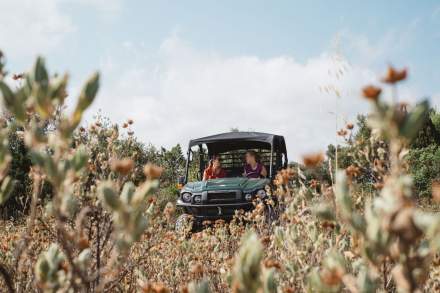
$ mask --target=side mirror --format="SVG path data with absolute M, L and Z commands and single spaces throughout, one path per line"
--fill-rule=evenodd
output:
M 183 176 L 179 176 L 178 179 L 177 184 L 177 188 L 180 189 L 185 185 L 185 177 Z

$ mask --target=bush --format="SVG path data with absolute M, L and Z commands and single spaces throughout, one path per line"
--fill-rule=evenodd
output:
M 411 149 L 408 155 L 408 162 L 409 172 L 413 175 L 414 185 L 418 192 L 419 196 L 430 196 L 431 192 L 431 185 L 432 181 L 440 178 L 440 145 L 431 145 L 424 148 Z

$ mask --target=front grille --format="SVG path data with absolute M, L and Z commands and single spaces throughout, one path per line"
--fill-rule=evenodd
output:
M 210 218 L 217 218 L 228 217 L 232 218 L 233 215 L 234 217 L 235 211 L 240 209 L 246 211 L 252 210 L 253 206 L 251 205 L 247 206 L 244 206 L 240 208 L 236 207 L 226 206 L 220 206 L 220 211 L 218 207 L 206 207 L 194 208 L 190 208 L 190 213 L 195 216 Z
M 214 203 L 215 202 L 219 203 L 236 202 L 237 198 L 237 193 L 235 192 L 208 192 L 207 197 L 208 202 Z

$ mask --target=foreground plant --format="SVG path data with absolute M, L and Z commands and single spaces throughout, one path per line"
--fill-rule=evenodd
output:
M 61 112 L 67 95 L 66 90 L 68 79 L 67 75 L 51 77 L 47 71 L 43 59 L 39 57 L 31 71 L 19 77 L 24 80 L 15 91 L 1 78 L 0 89 L 4 105 L 13 117 L 9 123 L 17 129 L 21 129 L 24 141 L 31 154 L 33 165 L 31 173 L 33 184 L 33 193 L 30 213 L 26 229 L 16 246 L 14 257 L 14 264 L 5 275 L 8 283 L 17 282 L 17 286 L 8 289 L 21 291 L 25 289 L 18 286 L 22 277 L 19 273 L 25 269 L 28 250 L 37 215 L 39 193 L 44 180 L 49 182 L 52 190 L 52 197 L 45 207 L 47 217 L 39 220 L 50 222 L 56 235 L 56 243 L 51 244 L 48 250 L 40 255 L 35 267 L 35 285 L 47 292 L 72 289 L 78 291 L 94 289 L 100 291 L 105 290 L 117 276 L 118 271 L 112 267 L 123 261 L 122 257 L 132 244 L 139 239 L 147 224 L 144 214 L 146 197 L 158 186 L 157 179 L 161 172 L 149 166 L 148 180 L 142 185 L 136 188 L 132 183 L 126 182 L 120 197 L 117 186 L 106 183 L 101 184 L 101 199 L 112 215 L 117 231 L 114 239 L 118 246 L 111 248 L 111 259 L 107 261 L 103 259 L 99 238 L 99 227 L 96 250 L 92 251 L 90 247 L 92 229 L 86 237 L 83 223 L 88 222 L 88 217 L 95 218 L 102 213 L 99 202 L 85 203 L 80 199 L 76 183 L 87 167 L 88 155 L 84 146 L 76 144 L 72 149 L 74 132 L 81 122 L 84 113 L 94 100 L 99 88 L 99 75 L 96 73 L 91 76 L 82 89 L 73 112 L 68 117 Z M 0 148 L 1 171 L 0 204 L 8 197 L 13 187 L 10 180 L 2 175 L 7 168 L 9 157 L 2 146 L 6 143 L 3 138 Z M 97 270 L 91 272 L 91 266 Z M 116 172 L 123 173 L 119 168 Z M 107 265 L 102 268 L 101 263 Z
M 325 264 L 324 269 L 320 271 L 320 277 L 313 277 L 313 287 L 322 290 L 330 285 L 338 286 L 344 283 L 349 290 L 356 292 L 374 292 L 378 286 L 379 281 L 382 276 L 383 289 L 390 290 L 394 287 L 400 292 L 421 292 L 428 277 L 432 257 L 438 252 L 440 237 L 440 215 L 424 212 L 416 207 L 413 191 L 412 178 L 407 174 L 404 167 L 406 148 L 411 140 L 415 137 L 428 115 L 429 107 L 426 101 L 419 104 L 410 111 L 398 104 L 388 104 L 379 98 L 381 88 L 371 86 L 364 88 L 364 95 L 373 103 L 373 112 L 369 118 L 369 123 L 378 138 L 386 139 L 389 146 L 389 160 L 390 169 L 384 177 L 379 195 L 366 205 L 364 215 L 355 209 L 351 193 L 353 185 L 347 178 L 346 172 L 338 171 L 335 190 L 337 211 L 333 213 L 333 208 L 329 207 L 327 213 L 321 213 L 328 221 L 341 221 L 350 231 L 354 247 L 353 253 L 362 256 L 360 263 L 363 273 L 357 272 L 358 278 L 356 282 L 351 272 L 345 268 L 343 262 L 332 269 L 337 271 L 330 280 L 326 277 Z M 401 72 L 391 68 L 384 80 L 394 86 L 406 77 L 406 70 Z M 391 272 L 392 280 L 387 276 Z
M 176 221 L 174 198 L 164 186 L 163 180 L 159 189 L 158 178 L 174 183 L 173 177 L 179 168 L 171 172 L 146 163 L 152 161 L 166 167 L 183 158 L 178 154 L 163 154 L 164 165 L 154 160 L 161 152 L 153 151 L 145 157 L 129 126 L 134 122 L 129 119 L 120 127 L 100 118 L 88 127 L 81 127 L 81 118 L 97 89 L 99 79 L 95 74 L 85 86 L 72 115 L 66 116 L 61 110 L 65 96 L 66 77 L 48 77 L 43 60 L 39 59 L 31 73 L 15 75 L 19 86 L 14 90 L 2 80 L 8 95 L 8 119 L 0 121 L 0 151 L 1 199 L 14 195 L 14 184 L 6 182 L 10 161 L 6 138 L 7 130 L 24 140 L 33 160 L 29 173 L 32 179 L 32 202 L 26 224 L 19 221 L 0 221 L 2 236 L 0 243 L 0 286 L 12 292 L 100 292 L 187 292 L 196 293 L 219 292 L 329 292 L 422 291 L 435 292 L 440 289 L 438 248 L 440 244 L 438 214 L 424 212 L 414 204 L 411 178 L 406 173 L 405 148 L 425 116 L 427 104 L 412 108 L 402 105 L 387 104 L 380 99 L 381 88 L 365 87 L 364 94 L 374 104 L 370 122 L 374 137 L 361 146 L 370 149 L 350 161 L 346 170 L 338 172 L 325 182 L 321 171 L 326 162 L 322 153 L 305 156 L 304 165 L 281 171 L 274 182 L 276 187 L 271 194 L 277 199 L 276 216 L 271 226 L 264 219 L 262 205 L 256 203 L 256 209 L 249 213 L 239 212 L 231 223 L 223 221 L 207 222 L 203 230 L 182 235 L 174 232 Z M 358 179 L 369 168 L 375 171 L 371 184 L 377 188 L 374 192 L 359 195 Z M 393 69 L 386 81 L 394 86 L 407 74 Z M 341 134 L 349 137 L 346 142 L 354 143 L 351 124 Z M 40 192 L 49 185 L 51 198 L 42 199 Z M 119 137 L 127 131 L 127 139 Z M 336 186 L 327 185 L 336 180 Z M 439 191 L 434 189 L 437 200 Z

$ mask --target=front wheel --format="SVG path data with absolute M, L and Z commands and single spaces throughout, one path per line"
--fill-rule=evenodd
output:
M 192 216 L 188 214 L 181 214 L 177 219 L 175 224 L 175 228 L 176 232 L 184 234 L 187 234 L 193 230 L 193 228 L 194 220 Z
M 265 213 L 266 223 L 270 225 L 271 225 L 278 219 L 278 215 L 275 209 L 277 208 L 275 207 L 270 204 L 266 204 Z

